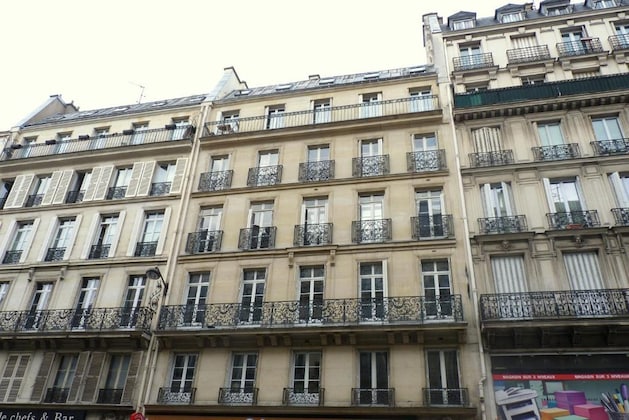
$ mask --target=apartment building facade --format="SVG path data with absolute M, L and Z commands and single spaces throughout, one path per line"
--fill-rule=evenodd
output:
M 445 20 L 435 14 L 424 15 L 424 38 L 429 58 L 451 87 L 455 140 L 461 155 L 460 166 L 476 283 L 478 287 L 480 324 L 488 375 L 485 390 L 492 416 L 508 417 L 510 401 L 535 401 L 522 411 L 540 415 L 536 410 L 555 406 L 562 392 L 578 392 L 581 398 L 600 404 L 600 392 L 613 392 L 629 375 L 627 360 L 629 300 L 628 218 L 629 158 L 627 91 L 629 78 L 625 55 L 629 48 L 627 34 L 629 5 L 621 0 L 576 2 L 549 0 L 536 4 L 509 4 L 497 9 L 492 17 L 478 17 L 472 12 L 458 12 Z

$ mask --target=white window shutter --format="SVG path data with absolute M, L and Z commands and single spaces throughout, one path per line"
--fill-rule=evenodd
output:
M 82 259 L 87 259 L 90 251 L 93 244 L 94 240 L 98 227 L 100 223 L 101 215 L 97 212 L 93 217 L 90 226 L 87 237 L 89 239 L 85 243 L 82 251 L 80 257 Z
M 618 204 L 618 207 L 623 208 L 629 208 L 629 192 L 625 190 L 625 188 L 618 172 L 614 172 L 609 175 L 609 178 L 615 192 Z
M 123 224 L 125 219 L 126 211 L 120 211 L 119 213 L 117 226 L 117 230 L 115 235 L 112 239 L 112 243 L 109 250 L 108 257 L 114 257 L 120 237 L 121 233 L 123 229 Z
M 149 194 L 152 182 L 153 174 L 156 165 L 156 161 L 150 161 L 144 163 L 142 174 L 139 183 L 139 188 L 138 186 L 137 196 L 146 196 Z
M 14 185 L 10 193 L 7 198 L 4 208 L 6 209 L 11 208 L 19 208 L 23 207 L 27 198 L 30 188 L 32 182 L 34 178 L 34 174 L 27 174 L 23 175 L 18 175 L 15 180 Z
M 69 170 L 63 171 L 56 190 L 52 200 L 52 204 L 64 204 L 67 194 L 74 172 L 75 171 Z
M 40 252 L 37 258 L 37 261 L 44 261 L 45 256 L 49 247 L 52 242 L 54 233 L 55 233 L 56 229 L 59 225 L 59 218 L 54 218 L 56 219 L 52 220 L 48 228 L 45 236 L 41 246 Z
M 83 201 L 93 201 L 94 197 L 99 180 L 104 167 L 97 167 L 93 169 L 89 184 L 84 194 Z
M 4 235 L 0 235 L 2 237 L 2 241 L 0 245 L 0 258 L 3 258 L 6 251 L 15 234 L 17 227 L 17 220 L 12 220 L 8 227 L 8 228 Z
M 21 254 L 19 262 L 24 262 L 26 259 L 33 241 L 35 234 L 36 236 L 38 226 L 40 222 L 40 218 L 36 218 L 33 222 L 33 226 L 30 234 L 28 239 L 25 244 L 23 252 Z
M 140 178 L 141 178 L 144 165 L 142 162 L 135 162 L 133 165 L 132 171 L 125 195 L 125 197 L 133 197 L 137 194 L 138 186 L 140 182 Z
M 112 175 L 114 168 L 113 164 L 108 166 L 104 166 L 101 171 L 96 188 L 93 199 L 96 200 L 104 200 L 106 197 L 110 183 L 110 179 Z
M 164 216 L 161 229 L 159 239 L 156 248 L 156 255 L 161 255 L 163 251 L 165 242 L 167 238 L 166 237 L 168 229 L 168 225 L 171 213 L 171 208 L 167 207 L 164 212 Z
M 492 200 L 491 195 L 491 184 L 487 183 L 481 185 L 481 191 L 483 207 L 485 217 L 494 217 L 493 210 Z
M 139 210 L 136 215 L 136 219 L 128 242 L 128 246 L 126 256 L 133 256 L 139 237 L 140 232 L 143 226 L 145 217 L 146 217 L 145 212 L 141 210 Z
M 69 259 L 74 246 L 75 241 L 79 230 L 82 219 L 82 215 L 78 214 L 75 218 L 74 227 L 70 237 L 69 240 L 67 248 L 64 254 L 63 260 L 67 260 Z
M 176 164 L 175 171 L 170 190 L 170 193 L 177 194 L 181 192 L 185 175 L 188 158 L 177 158 Z
M 547 198 L 548 203 L 548 207 L 550 211 L 550 213 L 552 213 L 556 212 L 555 206 L 552 197 L 551 191 L 550 180 L 547 178 L 543 178 L 543 182 L 544 188 Z
M 43 196 L 41 204 L 43 205 L 47 205 L 51 204 L 59 183 L 60 179 L 61 179 L 62 171 L 53 171 L 50 182 L 46 191 Z
M 509 216 L 513 216 L 515 212 L 513 205 L 513 196 L 511 187 L 511 183 L 501 182 L 501 185 L 503 190 L 505 202 L 505 208 Z

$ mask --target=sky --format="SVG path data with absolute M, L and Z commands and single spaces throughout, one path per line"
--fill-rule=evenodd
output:
M 0 78 L 0 131 L 10 129 L 52 95 L 60 94 L 66 102 L 72 102 L 83 110 L 208 93 L 219 80 L 225 67 L 234 67 L 240 78 L 251 87 L 305 80 L 309 75 L 318 74 L 322 77 L 412 66 L 426 62 L 422 36 L 422 15 L 434 12 L 445 18 L 461 10 L 475 11 L 478 17 L 493 16 L 494 10 L 511 0 L 480 0 L 473 2 L 457 0 L 339 0 L 107 0 L 0 0 L 2 23 Z

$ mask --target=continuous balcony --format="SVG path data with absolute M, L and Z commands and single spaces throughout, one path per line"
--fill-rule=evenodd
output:
M 124 389 L 104 388 L 100 388 L 98 394 L 97 403 L 102 404 L 120 404 L 123 394 Z
M 429 240 L 450 238 L 454 237 L 453 219 L 452 215 L 442 214 L 429 216 L 429 215 L 415 217 L 411 217 L 412 237 L 415 240 Z
M 199 254 L 215 252 L 220 250 L 221 246 L 223 231 L 212 231 L 204 230 L 195 232 L 189 233 L 187 238 L 185 251 L 189 254 Z
M 437 95 L 413 97 L 379 101 L 376 103 L 347 105 L 330 107 L 328 112 L 329 118 L 315 120 L 315 110 L 307 110 L 282 113 L 273 117 L 272 124 L 269 124 L 269 115 L 263 115 L 237 119 L 237 121 L 231 120 L 212 121 L 205 124 L 204 129 L 204 136 L 220 136 L 259 131 L 278 130 L 299 127 L 317 129 L 327 125 L 336 123 L 413 113 L 432 113 L 440 109 L 439 101 Z
M 282 401 L 283 405 L 290 406 L 324 406 L 324 388 L 310 389 L 302 389 L 290 388 L 284 388 Z
M 253 227 L 240 229 L 238 247 L 242 250 L 248 250 L 269 249 L 275 247 L 276 227 L 272 226 L 266 227 L 255 226 Z
M 608 40 L 612 48 L 613 52 L 629 50 L 629 34 L 623 34 L 619 35 L 608 36 Z
M 134 256 L 139 257 L 148 257 L 156 255 L 157 246 L 158 242 L 156 240 L 151 242 L 137 242 L 134 254 Z
M 621 155 L 625 154 L 629 154 L 629 139 L 625 138 L 618 139 L 599 141 L 594 141 L 590 142 L 591 145 L 594 151 L 595 155 L 600 156 Z
M 599 38 L 585 38 L 575 41 L 562 42 L 556 44 L 557 49 L 560 58 L 580 56 L 590 54 L 603 53 L 605 52 Z
M 392 239 L 392 223 L 391 219 L 376 219 L 372 220 L 368 220 L 352 221 L 352 243 L 379 243 L 389 241 Z
M 380 176 L 389 174 L 390 170 L 389 155 L 381 155 L 377 156 L 352 158 L 352 173 L 353 177 L 359 177 Z
M 536 161 L 549 161 L 573 159 L 581 157 L 579 146 L 577 143 L 571 143 L 569 144 L 565 144 L 536 147 L 532 147 L 533 156 Z
M 73 190 L 68 192 L 66 196 L 66 204 L 78 203 L 82 202 L 84 197 L 85 191 L 83 190 Z
M 391 407 L 395 406 L 395 388 L 352 388 L 352 395 L 351 402 L 352 406 L 386 406 Z
M 49 262 L 56 261 L 62 261 L 65 255 L 66 249 L 65 247 L 61 247 L 59 248 L 48 248 L 45 256 L 44 261 Z
M 541 45 L 537 46 L 527 47 L 524 48 L 510 49 L 506 51 L 509 64 L 515 64 L 530 63 L 552 59 L 547 45 Z
M 87 135 L 83 135 L 76 139 L 62 140 L 48 140 L 44 143 L 37 143 L 24 146 L 20 144 L 13 144 L 9 147 L 4 149 L 0 154 L 0 161 L 13 160 L 73 153 L 95 151 L 101 151 L 105 149 L 115 149 L 125 147 L 150 144 L 171 142 L 190 141 L 195 131 L 194 127 L 190 126 L 179 136 L 173 136 L 173 130 L 169 129 L 152 129 L 139 131 L 135 130 L 125 130 L 122 134 L 118 133 L 93 137 Z
M 152 183 L 151 186 L 149 194 L 151 196 L 159 196 L 166 195 L 170 193 L 172 183 L 170 182 L 159 182 L 155 183 Z
M 515 163 L 514 162 L 513 155 L 513 151 L 509 149 L 510 150 L 501 150 L 497 151 L 485 152 L 470 153 L 469 156 L 470 166 L 473 168 L 484 167 L 501 166 Z
M 304 246 L 327 245 L 332 244 L 332 223 L 323 223 L 321 224 L 312 224 L 296 225 L 294 228 L 294 237 L 293 246 Z
M 437 171 L 445 170 L 447 168 L 444 149 L 440 149 L 438 150 L 411 152 L 407 152 L 407 171 L 417 173 Z
M 468 389 L 466 388 L 424 388 L 423 390 L 424 406 L 469 406 L 470 404 Z
M 299 171 L 298 178 L 299 182 L 316 182 L 332 180 L 334 177 L 335 160 L 326 160 L 322 161 L 304 162 L 299 164 Z
M 226 171 L 210 172 L 202 173 L 199 181 L 198 190 L 207 192 L 212 191 L 219 191 L 231 188 L 233 174 L 233 170 L 228 170 Z
M 592 228 L 600 226 L 600 221 L 596 210 L 585 210 L 583 211 L 575 211 L 565 212 L 547 213 L 547 217 L 550 229 L 560 230 L 569 229 L 577 229 Z
M 252 387 L 245 387 L 243 388 L 219 388 L 219 394 L 218 401 L 220 404 L 231 405 L 257 405 L 258 388 Z
M 620 226 L 629 226 L 629 208 L 613 208 L 615 209 L 611 209 L 611 211 L 614 217 L 615 225 Z
M 279 184 L 281 181 L 282 169 L 282 165 L 276 165 L 272 166 L 264 166 L 260 167 L 250 168 L 249 169 L 247 180 L 247 186 L 251 187 L 264 186 L 270 186 Z
M 502 234 L 524 232 L 528 230 L 527 223 L 525 215 L 518 215 L 514 216 L 505 216 L 497 217 L 479 218 L 478 220 L 480 234 Z
M 159 388 L 158 393 L 157 402 L 161 404 L 190 404 L 194 403 L 195 396 L 196 392 L 196 388 L 192 387 L 187 388 L 183 389 L 176 389 L 165 387 L 161 387 L 163 388 Z
M 486 68 L 495 66 L 494 65 L 493 57 L 492 53 L 481 53 L 472 55 L 457 57 L 453 57 L 453 68 L 455 72 L 467 71 L 471 70 L 480 69 Z

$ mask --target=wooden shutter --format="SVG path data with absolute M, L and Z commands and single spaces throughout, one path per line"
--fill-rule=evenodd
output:
M 186 167 L 188 159 L 186 158 L 178 158 L 176 164 L 175 171 L 171 186 L 170 193 L 176 194 L 181 192 L 185 175 Z
M 101 200 L 105 199 L 110 184 L 110 180 L 115 166 L 111 165 L 102 167 L 102 170 L 100 174 L 94 195 L 93 200 Z
M 43 205 L 47 205 L 51 204 L 61 177 L 63 171 L 53 171 L 50 182 L 47 189 L 44 194 L 41 204 Z
M 86 189 L 84 194 L 83 201 L 91 201 L 94 199 L 94 195 L 103 169 L 103 167 L 97 167 L 93 169 L 89 184 Z
M 19 355 L 9 355 L 9 356 L 6 362 L 4 371 L 0 380 L 0 401 L 6 402 L 6 396 L 14 376 L 14 372 L 18 361 Z
M 141 162 L 135 162 L 132 167 L 132 171 L 125 195 L 125 197 L 134 197 L 137 193 L 139 183 L 142 175 L 144 164 Z
M 101 373 L 104 364 L 106 353 L 104 352 L 94 352 L 91 354 L 91 358 L 85 379 L 85 383 L 81 399 L 84 402 L 94 402 L 96 399 Z
M 55 356 L 55 352 L 46 352 L 44 354 L 42 362 L 34 384 L 31 396 L 31 401 L 38 402 L 43 399 L 44 393 L 48 379 Z
M 33 174 L 26 174 L 24 175 L 18 175 L 15 180 L 13 187 L 7 198 L 4 208 L 6 209 L 11 208 L 20 208 L 24 206 L 30 187 L 35 175 Z
M 30 355 L 24 354 L 26 355 L 20 355 L 18 360 L 17 367 L 13 379 L 13 383 L 10 388 L 9 393 L 6 399 L 7 402 L 15 402 L 17 398 L 19 392 L 30 360 Z
M 68 396 L 68 401 L 75 401 L 79 398 L 78 392 L 83 382 L 83 378 L 86 372 L 87 362 L 88 364 L 90 353 L 88 352 L 81 352 L 77 363 L 76 372 L 72 382 Z
M 67 194 L 74 172 L 72 169 L 63 171 L 52 200 L 52 204 L 64 204 Z
M 150 162 L 145 162 L 138 188 L 137 192 L 137 196 L 146 196 L 149 194 L 151 187 L 154 169 L 156 165 L 156 161 L 148 161 Z
M 131 403 L 136 387 L 135 385 L 136 383 L 140 365 L 142 360 L 143 353 L 139 351 L 132 354 L 130 363 L 126 382 L 121 400 L 121 404 L 127 404 Z

